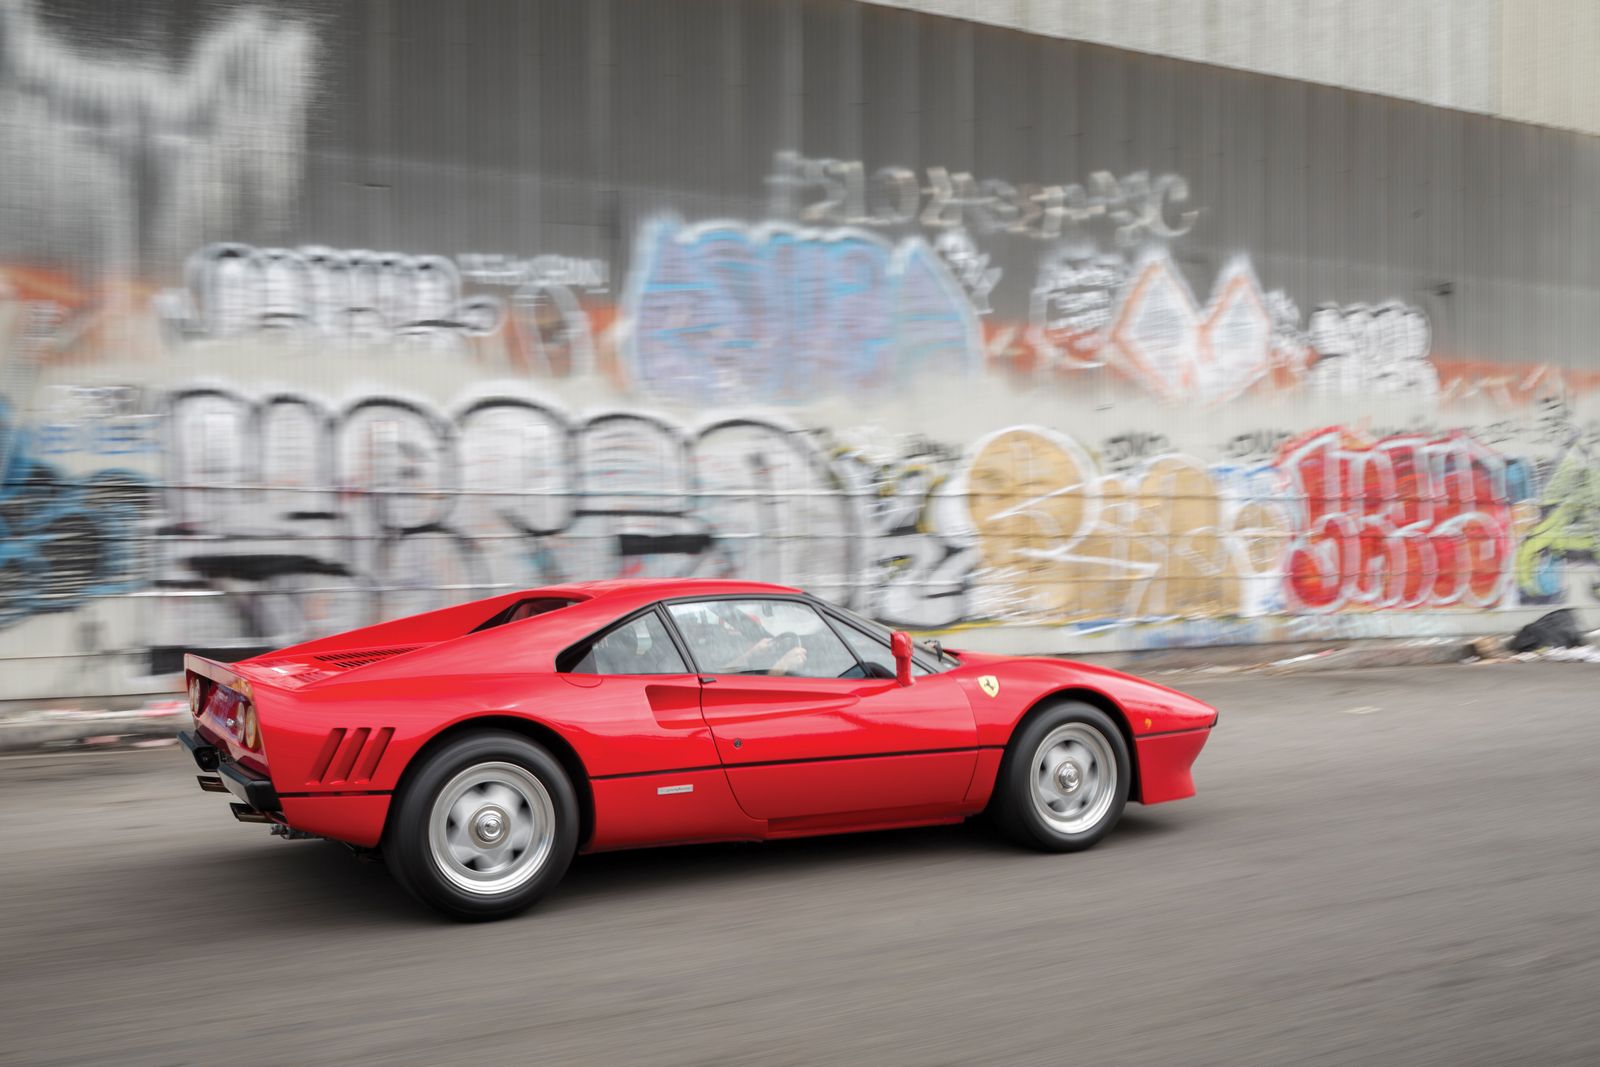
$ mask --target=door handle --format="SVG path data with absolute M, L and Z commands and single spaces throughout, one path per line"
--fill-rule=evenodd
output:
M 715 683 L 717 679 L 715 677 L 705 676 L 699 676 L 699 681 L 703 684 L 711 684 Z

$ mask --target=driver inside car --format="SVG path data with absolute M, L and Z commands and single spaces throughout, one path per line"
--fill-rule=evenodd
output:
M 791 631 L 773 636 L 753 619 L 719 605 L 711 609 L 711 619 L 703 619 L 694 628 L 696 635 L 692 643 L 707 649 L 716 649 L 720 653 L 713 658 L 720 663 L 719 670 L 735 673 L 761 672 L 776 675 L 799 674 L 806 664 L 807 651 L 799 636 Z
M 807 650 L 798 637 L 792 634 L 784 634 L 777 637 L 768 636 L 761 638 L 736 657 L 730 665 L 734 671 L 761 670 L 773 675 L 784 675 L 798 673 L 806 664 Z

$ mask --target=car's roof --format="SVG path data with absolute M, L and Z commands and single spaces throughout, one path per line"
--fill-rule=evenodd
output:
M 774 594 L 797 595 L 802 591 L 793 587 L 761 582 L 723 579 L 689 578 L 647 578 L 643 579 L 615 579 L 574 582 L 528 590 L 523 594 L 529 596 L 550 596 L 571 595 L 592 599 L 624 596 L 631 600 L 649 600 L 682 597 L 738 594 L 769 595 Z

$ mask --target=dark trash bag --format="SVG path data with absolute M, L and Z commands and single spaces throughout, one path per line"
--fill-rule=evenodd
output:
M 1560 609 L 1547 614 L 1521 628 L 1508 644 L 1508 649 L 1515 654 L 1547 647 L 1577 647 L 1586 643 L 1575 612 L 1571 609 Z

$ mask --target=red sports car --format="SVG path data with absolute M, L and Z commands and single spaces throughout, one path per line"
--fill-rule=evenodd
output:
M 688 842 L 755 840 L 956 822 L 987 810 L 1004 832 L 1024 845 L 1057 852 L 1088 848 L 1112 828 L 1128 799 L 1150 804 L 1192 796 L 1191 766 L 1218 718 L 1213 707 L 1157 684 L 1078 662 L 943 650 L 790 588 L 748 581 L 659 580 L 580 583 L 507 594 L 356 630 L 229 664 L 188 655 L 185 670 L 195 728 L 179 736 L 199 766 L 201 788 L 235 795 L 234 815 L 291 837 L 318 836 L 381 852 L 397 879 L 420 899 L 460 919 L 510 916 L 536 901 L 562 877 L 575 853 Z

